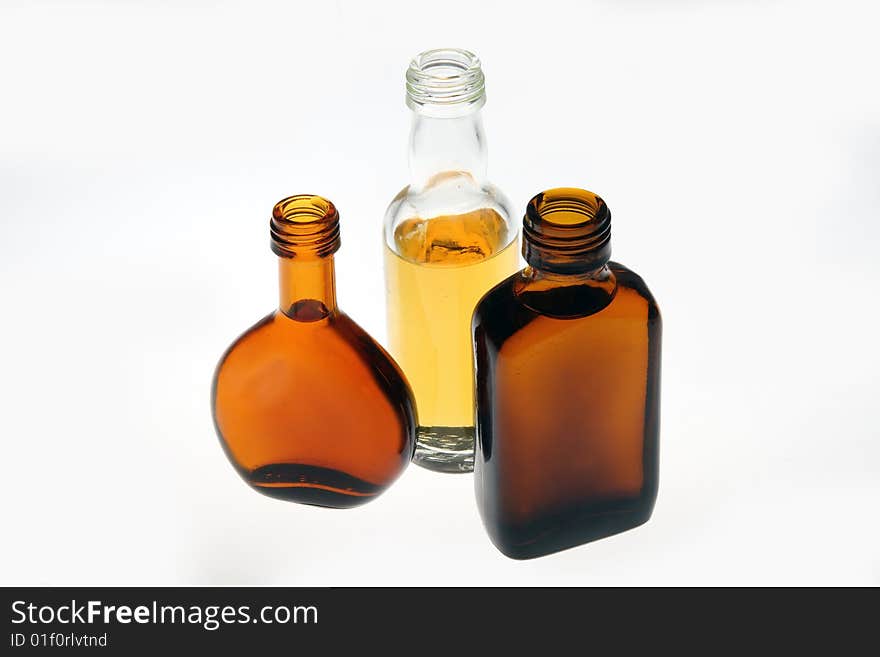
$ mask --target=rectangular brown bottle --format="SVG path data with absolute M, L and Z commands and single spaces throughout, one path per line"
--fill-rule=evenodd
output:
M 541 556 L 634 528 L 650 519 L 657 493 L 661 322 L 659 309 L 646 285 L 638 275 L 622 265 L 610 261 L 610 213 L 601 198 L 579 189 L 565 188 L 543 192 L 530 201 L 524 221 L 523 253 L 529 266 L 492 289 L 478 304 L 473 320 L 476 379 L 476 437 L 475 486 L 480 513 L 492 541 L 507 556 L 522 559 Z

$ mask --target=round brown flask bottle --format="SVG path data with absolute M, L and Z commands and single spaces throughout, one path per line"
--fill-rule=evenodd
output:
M 223 355 L 215 373 L 212 402 L 215 425 L 223 448 L 238 473 L 256 490 L 279 499 L 336 508 L 353 507 L 375 498 L 397 478 L 411 459 L 415 444 L 416 415 L 409 386 L 395 363 L 382 348 L 336 305 L 333 253 L 340 247 L 338 212 L 332 203 L 318 196 L 302 195 L 284 199 L 275 206 L 271 223 L 272 250 L 279 256 L 280 303 L 278 308 L 239 337 Z

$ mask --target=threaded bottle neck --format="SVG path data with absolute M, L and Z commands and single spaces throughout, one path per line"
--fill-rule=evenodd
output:
M 413 58 L 406 73 L 407 106 L 422 115 L 440 118 L 459 116 L 479 109 L 485 102 L 485 79 L 479 58 L 473 53 L 463 49 L 446 48 L 425 51 Z
M 603 200 L 591 192 L 576 188 L 556 188 L 539 193 L 529 201 L 523 223 L 523 255 L 527 262 L 536 269 L 563 274 L 585 272 L 603 267 L 611 257 L 611 214 Z
M 274 253 L 283 258 L 310 259 L 329 257 L 340 248 L 339 215 L 333 203 L 321 196 L 302 194 L 288 197 L 280 201 L 274 206 L 270 224 L 271 246 Z
M 335 288 L 334 261 L 333 254 L 340 248 L 339 215 L 334 205 L 328 200 L 319 196 L 305 194 L 288 197 L 278 202 L 274 207 L 270 224 L 271 248 L 279 257 L 279 308 L 290 319 L 303 322 L 314 322 L 325 318 L 337 311 Z

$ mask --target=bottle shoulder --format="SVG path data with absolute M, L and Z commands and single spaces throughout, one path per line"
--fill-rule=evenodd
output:
M 609 294 L 605 291 L 582 286 L 534 285 L 527 269 L 522 270 L 502 281 L 484 295 L 475 308 L 472 325 L 474 330 L 497 341 L 501 341 L 535 323 L 558 326 L 560 332 L 580 323 L 586 326 L 597 326 L 606 322 L 632 321 L 659 324 L 661 320 L 657 303 L 643 279 L 628 267 L 616 262 L 609 262 L 608 268 L 613 275 L 613 288 Z
M 354 383 L 353 371 L 372 371 L 375 377 L 387 382 L 404 378 L 386 351 L 347 314 L 339 310 L 318 321 L 297 321 L 277 310 L 270 313 L 248 329 L 233 342 L 220 359 L 216 374 L 237 372 L 242 376 L 250 376 L 257 372 L 284 369 L 337 380 L 344 387 Z
M 384 224 L 384 241 L 387 249 L 407 261 L 420 264 L 459 265 L 479 262 L 502 251 L 516 241 L 518 232 L 511 213 L 510 203 L 501 191 L 489 184 L 478 184 L 469 176 L 456 174 L 419 189 L 408 187 L 401 191 L 389 207 Z
M 513 210 L 509 198 L 498 186 L 488 181 L 476 181 L 470 174 L 458 172 L 443 172 L 435 176 L 424 185 L 416 186 L 411 184 L 404 187 L 393 197 L 386 210 L 386 219 L 402 212 L 429 218 L 434 208 L 441 207 L 444 214 L 465 212 L 482 207 L 496 207 L 499 213 L 509 217 L 513 216 Z
M 648 310 L 649 320 L 653 320 L 660 321 L 660 312 L 659 307 L 652 293 L 643 278 L 636 272 L 622 264 L 615 261 L 609 261 L 609 268 L 615 276 L 617 282 L 618 288 L 643 300 Z
M 386 210 L 384 220 L 385 239 L 389 246 L 394 247 L 395 235 L 401 225 L 414 220 L 421 222 L 449 221 L 457 217 L 465 218 L 479 212 L 488 212 L 502 224 L 512 240 L 516 233 L 516 228 L 512 206 L 508 198 L 501 189 L 489 182 L 477 182 L 471 176 L 457 172 L 446 172 L 436 176 L 425 185 L 417 187 L 410 185 L 403 188 L 392 200 Z

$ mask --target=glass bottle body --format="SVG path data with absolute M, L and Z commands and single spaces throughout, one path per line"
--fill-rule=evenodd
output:
M 578 275 L 543 272 L 529 267 L 501 283 L 482 299 L 473 317 L 478 415 L 475 468 L 475 486 L 479 510 L 493 543 L 506 555 L 520 559 L 541 556 L 636 527 L 650 519 L 657 493 L 661 318 L 652 295 L 640 277 L 622 265 L 612 262 L 595 271 Z
M 339 508 L 361 505 L 383 492 L 410 462 L 415 442 L 416 417 L 410 390 L 397 365 L 382 348 L 336 305 L 333 256 L 308 253 L 279 258 L 280 306 L 237 339 L 222 357 L 215 373 L 212 398 L 215 426 L 226 455 L 248 485 L 267 495 L 289 501 Z
M 471 102 L 452 103 L 439 109 L 435 106 L 410 103 L 414 110 L 409 150 L 411 181 L 391 202 L 384 220 L 386 302 L 390 350 L 410 381 L 418 408 L 420 424 L 414 462 L 441 473 L 472 471 L 474 426 L 473 364 L 470 323 L 475 304 L 486 291 L 518 268 L 519 259 L 516 228 L 512 225 L 509 203 L 502 193 L 486 180 L 486 148 L 479 99 Z
M 472 209 L 455 214 L 443 214 L 444 208 L 434 211 L 406 193 L 405 205 L 418 211 L 395 224 L 390 242 L 385 243 L 386 310 L 390 350 L 410 381 L 419 411 L 420 424 L 415 462 L 432 470 L 446 472 L 467 472 L 472 469 L 474 411 L 472 346 L 469 326 L 474 307 L 485 292 L 517 268 L 519 261 L 518 245 L 506 219 L 506 209 L 489 194 L 474 194 Z

